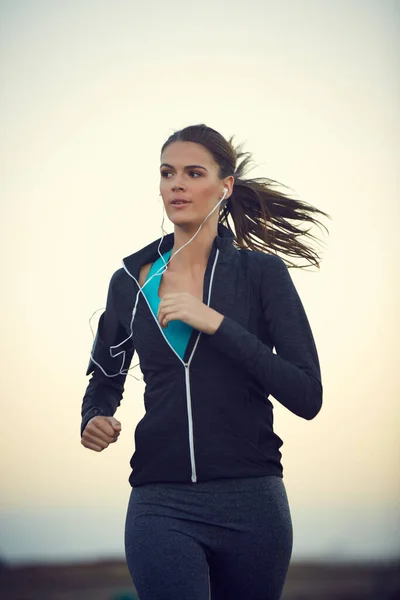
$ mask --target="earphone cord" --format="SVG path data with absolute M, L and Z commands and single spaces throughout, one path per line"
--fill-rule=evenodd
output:
M 167 269 L 168 265 L 177 254 L 193 241 L 200 231 L 207 220 L 214 212 L 224 200 L 228 190 L 225 186 L 223 196 L 215 206 L 208 214 L 203 221 L 194 235 L 171 256 L 167 262 L 162 255 L 160 249 L 165 236 L 163 227 L 164 221 L 164 212 L 163 210 L 162 231 L 162 236 L 158 245 L 157 252 L 164 263 L 141 287 L 133 275 L 129 272 L 123 260 L 121 264 L 129 276 L 134 280 L 138 287 L 138 291 L 136 295 L 130 326 L 130 335 L 120 343 L 109 347 L 110 357 L 115 358 L 123 353 L 122 365 L 118 373 L 112 374 L 107 374 L 101 365 L 94 359 L 93 355 L 97 339 L 97 334 L 94 338 L 94 333 L 91 324 L 91 320 L 96 312 L 103 309 L 96 310 L 90 318 L 89 323 L 93 336 L 94 340 L 90 356 L 91 360 L 103 373 L 107 377 L 114 377 L 120 375 L 130 375 L 140 382 L 140 379 L 127 372 L 137 367 L 139 363 L 128 369 L 122 370 L 125 363 L 126 351 L 122 350 L 114 355 L 112 354 L 112 350 L 126 343 L 133 335 L 133 323 L 136 313 L 139 296 L 143 291 L 144 287 L 156 276 L 162 275 Z

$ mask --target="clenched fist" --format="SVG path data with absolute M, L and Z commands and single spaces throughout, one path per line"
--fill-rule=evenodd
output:
M 87 424 L 82 434 L 81 443 L 84 447 L 95 451 L 100 452 L 109 446 L 109 444 L 117 441 L 121 430 L 121 423 L 113 417 L 99 416 L 94 416 Z

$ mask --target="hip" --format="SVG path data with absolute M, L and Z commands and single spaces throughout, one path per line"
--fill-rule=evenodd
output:
M 128 518 L 134 520 L 150 516 L 156 516 L 210 524 L 217 524 L 221 526 L 224 522 L 235 528 L 250 527 L 252 523 L 257 529 L 265 524 L 268 528 L 272 522 L 291 523 L 291 518 L 288 497 L 282 477 L 275 475 L 268 475 L 259 477 L 219 479 L 210 481 L 191 483 L 153 483 L 145 484 L 132 488 L 128 506 Z

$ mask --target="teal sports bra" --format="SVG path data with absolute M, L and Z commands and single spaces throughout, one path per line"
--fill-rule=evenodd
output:
M 163 329 L 164 335 L 177 353 L 183 360 L 189 339 L 193 331 L 192 327 L 181 321 L 174 320 L 168 323 L 167 327 Z M 160 302 L 160 298 L 158 294 L 162 273 L 154 276 L 148 284 L 143 288 L 143 292 L 156 319 Z M 159 270 L 165 265 L 160 256 L 152 265 L 146 278 L 145 283 Z M 170 259 L 172 249 L 162 255 L 166 263 Z

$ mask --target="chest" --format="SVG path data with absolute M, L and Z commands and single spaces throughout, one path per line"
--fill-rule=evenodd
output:
M 172 293 L 181 293 L 185 292 L 190 294 L 202 302 L 203 298 L 204 270 L 194 274 L 181 274 L 167 271 L 162 276 L 159 288 L 159 297 L 162 298 L 166 295 Z
M 205 270 L 199 270 L 191 274 L 184 274 L 172 272 L 167 269 L 163 274 L 159 283 L 158 291 L 158 295 L 161 300 L 166 294 L 175 293 L 181 293 L 185 292 L 189 293 L 201 301 L 203 301 L 204 280 L 205 276 Z M 140 271 L 139 284 L 143 287 L 152 265 L 149 264 L 142 267 Z
M 238 265 L 239 257 L 234 260 L 221 258 L 217 256 L 211 260 L 202 278 L 200 272 L 198 277 L 177 276 L 173 271 L 166 271 L 163 275 L 160 282 L 155 282 L 158 292 L 152 294 L 154 309 L 150 308 L 145 296 L 140 295 L 133 327 L 133 342 L 138 354 L 143 372 L 167 372 L 162 369 L 176 365 L 176 356 L 163 338 L 166 332 L 160 330 L 154 318 L 154 312 L 157 308 L 157 303 L 165 294 L 188 292 L 221 314 L 231 318 L 250 332 L 263 339 L 265 333 L 262 313 L 260 311 L 258 287 L 248 270 Z M 193 331 L 186 348 L 186 359 L 190 356 L 196 343 L 195 359 L 202 355 L 203 351 L 207 353 L 208 336 L 201 336 L 197 344 L 197 332 Z M 141 267 L 139 280 L 143 286 L 152 264 Z M 128 313 L 125 320 L 127 331 L 130 331 L 131 312 Z

